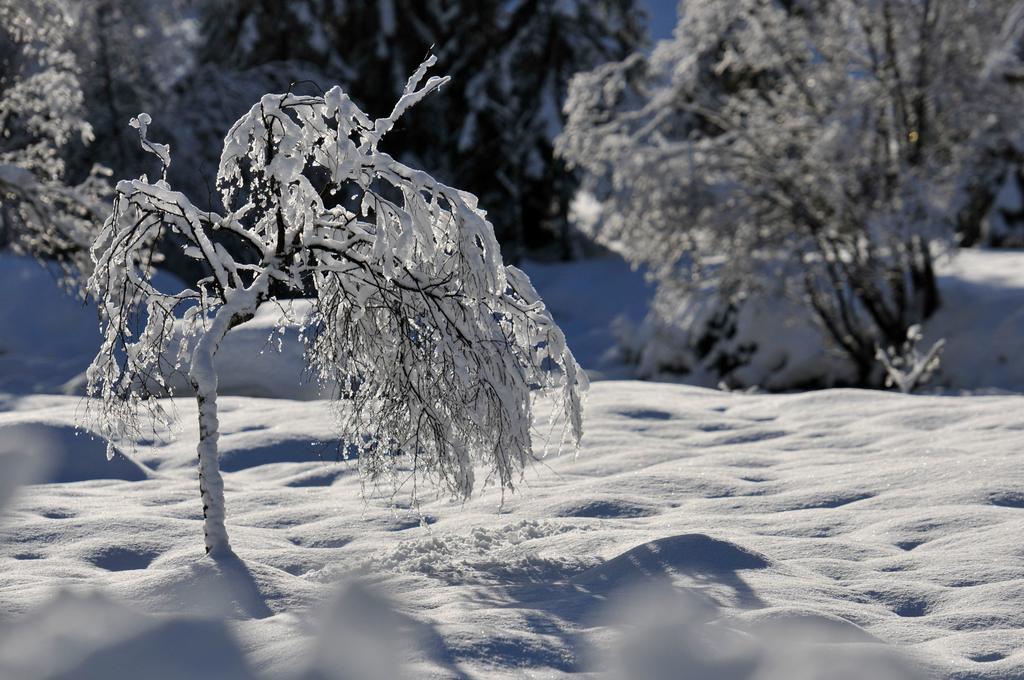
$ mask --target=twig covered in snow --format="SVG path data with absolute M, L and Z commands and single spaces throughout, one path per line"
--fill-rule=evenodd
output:
M 895 387 L 905 394 L 909 394 L 929 381 L 941 364 L 941 355 L 945 345 L 945 339 L 938 340 L 923 356 L 919 351 L 918 344 L 923 338 L 920 325 L 913 325 L 908 329 L 906 341 L 899 347 L 876 348 L 876 358 L 886 371 L 886 387 Z

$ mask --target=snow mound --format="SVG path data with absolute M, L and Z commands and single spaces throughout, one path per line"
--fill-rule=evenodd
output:
M 576 584 L 607 589 L 624 587 L 640 581 L 684 575 L 704 574 L 721 576 L 744 570 L 769 568 L 770 564 L 765 557 L 728 541 L 713 538 L 703 534 L 685 534 L 656 540 L 633 548 L 598 566 L 588 570 L 573 579 Z
M 633 325 L 641 323 L 653 295 L 653 286 L 647 283 L 642 272 L 633 269 L 617 255 L 596 259 L 558 263 L 525 262 L 523 268 L 565 334 L 568 344 L 579 362 L 593 379 L 628 376 L 630 370 L 620 362 L 616 348 L 616 328 L 621 324 Z
M 0 303 L 0 392 L 25 394 L 34 392 L 64 393 L 72 389 L 75 380 L 89 364 L 100 344 L 99 323 L 95 309 L 63 290 L 57 282 L 56 273 L 45 268 L 33 259 L 0 252 L 0 289 L 7 292 Z
M 553 509 L 552 514 L 557 517 L 593 518 L 598 519 L 626 519 L 652 516 L 658 512 L 657 508 L 651 507 L 641 502 L 618 498 L 587 498 L 566 503 Z
M 192 677 L 213 677 L 225 680 L 250 680 L 253 675 L 239 644 L 224 621 L 205 619 L 166 620 L 148 627 L 142 632 L 117 641 L 86 656 L 70 672 L 53 676 L 54 680 L 106 680 L 117 677 L 126 668 L 146 668 L 145 677 L 154 680 L 175 680 Z
M 220 454 L 220 466 L 223 472 L 235 472 L 259 466 L 284 463 L 337 462 L 345 459 L 345 453 L 336 441 L 328 441 L 306 437 L 279 439 L 260 445 L 241 448 L 226 447 Z M 332 470 L 322 474 L 319 478 L 326 485 L 330 485 L 329 476 L 336 471 Z M 311 486 L 317 482 L 307 476 Z
M 932 384 L 951 390 L 989 390 L 1024 391 L 1024 362 L 1019 347 L 1024 328 L 1024 251 L 963 250 L 939 270 L 943 306 L 925 325 L 925 347 L 943 337 L 946 341 L 941 371 Z M 52 274 L 33 260 L 0 253 L 0 285 L 20 292 L 0 300 L 0 393 L 83 393 L 85 371 L 100 344 L 96 310 L 62 291 Z M 527 263 L 524 267 L 564 332 L 579 361 L 594 378 L 627 377 L 637 368 L 624 365 L 619 345 L 628 326 L 639 327 L 653 297 L 642 276 L 617 257 L 557 264 Z M 263 305 L 252 320 L 229 332 L 217 357 L 220 394 L 302 400 L 329 398 L 332 390 L 308 379 L 297 323 L 309 309 L 308 301 L 294 301 L 280 305 Z M 808 327 L 784 326 L 768 340 L 762 337 L 756 366 L 738 371 L 744 382 L 757 381 L 754 370 L 784 368 L 766 383 L 770 389 L 812 382 L 827 358 L 819 352 L 806 352 Z M 647 350 L 652 363 L 669 371 L 679 367 L 680 338 L 670 333 L 650 340 Z M 751 340 L 763 334 L 765 319 L 753 315 L 744 322 Z M 181 395 L 192 390 L 181 375 L 170 382 Z M 705 374 L 676 377 L 688 382 L 715 383 Z M 282 316 L 293 319 L 281 335 L 274 330 Z
M 940 281 L 943 305 L 932 319 L 924 326 L 926 345 L 940 338 L 946 339 L 939 379 L 940 384 L 951 388 L 972 390 L 995 389 L 1024 392 L 1024 355 L 1021 350 L 1024 333 L 1024 251 L 995 251 L 963 250 L 943 269 Z
M 19 487 L 32 483 L 41 478 L 48 463 L 46 452 L 39 449 L 36 439 L 22 437 L 11 431 L 5 432 L 0 428 L 0 514 L 11 500 Z
M 0 302 L 0 393 L 23 394 L 38 393 L 61 394 L 83 394 L 85 385 L 84 374 L 100 345 L 98 313 L 92 304 L 77 298 L 59 285 L 55 274 L 33 259 L 0 252 L 0 287 L 18 294 L 5 295 Z M 274 332 L 276 323 L 283 313 L 298 320 L 308 311 L 308 302 L 298 301 L 280 306 L 264 305 L 253 319 L 231 331 L 217 356 L 221 394 L 299 399 L 322 398 L 329 390 L 305 379 L 304 347 L 299 340 L 297 324 L 289 324 L 283 334 Z M 168 273 L 159 272 L 155 284 L 161 289 L 179 289 L 183 286 Z M 182 375 L 172 377 L 171 384 L 179 394 L 190 394 L 191 387 Z
M 0 441 L 17 442 L 14 446 L 44 460 L 40 472 L 35 476 L 34 483 L 57 484 L 105 479 L 136 481 L 148 479 L 152 473 L 144 466 L 116 450 L 111 460 L 107 460 L 107 442 L 71 425 L 40 422 L 23 422 L 12 424 L 0 424 Z
M 608 676 L 617 680 L 666 680 L 683 677 L 699 680 L 908 680 L 920 680 L 921 676 L 907 659 L 889 647 L 879 644 L 854 626 L 828 617 L 795 613 L 788 616 L 764 617 L 756 623 L 720 617 L 721 611 L 713 602 L 691 591 L 679 591 L 649 585 L 618 594 L 609 604 L 617 633 L 597 655 L 593 665 L 610 669 Z
M 63 592 L 29 616 L 0 630 L 0 676 L 13 678 L 63 680 L 108 680 L 127 676 L 127 672 L 156 680 L 174 680 L 190 677 L 207 677 L 228 680 L 246 680 L 254 677 L 235 635 L 222 620 L 176 617 L 162 620 L 140 614 L 99 593 L 79 594 Z
M 298 336 L 301 322 L 309 313 L 311 303 L 305 299 L 274 304 L 264 304 L 257 311 L 253 319 L 231 330 L 223 341 L 215 359 L 218 376 L 218 394 L 229 395 L 304 400 L 320 399 L 331 394 L 331 388 L 320 385 L 308 375 L 305 358 L 305 347 Z M 177 394 L 192 394 L 192 387 L 183 375 L 173 376 L 170 383 Z M 283 333 L 278 331 L 278 325 L 284 319 Z
M 847 383 L 854 377 L 849 361 L 833 350 L 805 312 L 776 291 L 748 298 L 735 314 L 722 316 L 712 288 L 701 289 L 686 298 L 675 292 L 655 300 L 636 272 L 613 260 L 527 267 L 586 368 L 615 378 L 629 375 L 717 387 L 727 372 L 725 383 L 734 387 L 756 386 L 770 390 L 788 390 Z M 929 386 L 952 391 L 1024 391 L 1024 360 L 1020 348 L 1024 330 L 1024 251 L 964 249 L 936 265 L 942 304 L 934 316 L 924 323 L 923 352 L 940 339 L 946 339 L 941 368 Z M 616 357 L 633 365 L 616 364 Z

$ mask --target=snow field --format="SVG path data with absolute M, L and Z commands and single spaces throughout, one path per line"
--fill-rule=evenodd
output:
M 182 429 L 173 441 L 151 443 L 134 455 L 144 479 L 104 479 L 116 469 L 88 439 L 62 439 L 80 404 L 76 398 L 36 396 L 15 400 L 0 417 L 0 432 L 37 442 L 41 431 L 53 437 L 46 450 L 76 449 L 79 480 L 25 487 L 14 499 L 0 531 L 0 608 L 9 623 L 0 628 L 0 677 L 114 677 L 106 664 L 114 653 L 166 678 L 188 661 L 225 669 L 219 677 L 388 677 L 400 659 L 411 678 L 563 677 L 603 670 L 622 678 L 677 678 L 682 667 L 698 678 L 910 678 L 918 672 L 949 678 L 1017 678 L 1024 674 L 1024 491 L 1018 457 L 1024 422 L 1024 399 L 1017 397 L 912 397 L 848 390 L 779 396 L 739 395 L 678 386 L 611 381 L 594 384 L 588 401 L 586 438 L 580 456 L 552 455 L 529 471 L 513 496 L 489 488 L 464 504 L 436 498 L 422 488 L 418 511 L 405 494 L 362 487 L 353 462 L 337 462 L 325 403 L 222 397 L 228 524 L 239 561 L 214 562 L 202 557 L 201 510 L 196 491 L 194 406 L 179 401 Z M 167 652 L 193 636 L 205 641 L 192 656 Z M 359 576 L 364 586 L 338 589 Z

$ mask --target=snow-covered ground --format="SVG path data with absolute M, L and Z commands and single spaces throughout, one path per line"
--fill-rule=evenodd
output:
M 944 305 L 925 326 L 928 341 L 946 338 L 941 380 L 944 384 L 961 390 L 1003 390 L 1024 393 L 1024 251 L 985 251 L 965 250 L 942 266 L 940 282 Z
M 891 643 L 942 678 L 1018 678 L 1024 676 L 1024 473 L 1019 463 L 1024 397 L 916 397 L 848 390 L 781 396 L 738 395 L 663 384 L 608 381 L 595 384 L 588 404 L 587 433 L 580 455 L 554 455 L 530 470 L 514 496 L 488 490 L 464 504 L 426 497 L 417 511 L 404 506 L 405 496 L 362 495 L 353 463 L 334 463 L 325 403 L 225 397 L 222 407 L 229 526 L 240 561 L 218 564 L 202 557 L 201 516 L 195 481 L 193 407 L 178 405 L 184 426 L 175 440 L 142 448 L 132 463 L 106 463 L 102 445 L 71 433 L 78 399 L 39 395 L 12 401 L 0 418 L 0 441 L 28 441 L 55 454 L 55 471 L 15 498 L 0 533 L 0 608 L 8 622 L 0 631 L 0 678 L 186 677 L 198 667 L 226 669 L 200 677 L 303 677 L 310 663 L 354 665 L 406 658 L 414 677 L 558 677 L 621 663 L 619 678 L 913 677 L 879 652 L 878 642 Z M 326 616 L 317 609 L 358 573 L 376 584 L 376 596 L 350 589 Z M 377 646 L 353 643 L 351 635 L 374 637 Z M 380 641 L 378 627 L 397 641 Z M 846 662 L 853 674 L 834 674 Z
M 621 323 L 636 325 L 643 321 L 654 292 L 654 286 L 646 282 L 642 273 L 631 269 L 624 261 L 616 257 L 560 263 L 527 262 L 523 267 L 566 335 L 567 341 L 581 365 L 586 368 L 592 379 L 628 377 L 629 368 L 617 361 L 615 325 Z
M 933 384 L 953 392 L 1024 391 L 1024 251 L 964 251 L 954 259 L 941 262 L 939 279 L 944 305 L 925 326 L 926 344 L 946 338 L 943 366 Z M 0 290 L 15 291 L 0 302 L 0 394 L 63 393 L 81 395 L 85 371 L 100 341 L 95 310 L 60 291 L 53 277 L 31 260 L 0 254 Z M 615 324 L 639 325 L 654 294 L 641 273 L 630 269 L 621 259 L 609 258 L 566 263 L 526 263 L 524 267 L 565 333 L 570 346 L 592 379 L 629 378 L 631 369 L 618 360 Z M 278 337 L 273 331 L 282 310 L 264 306 L 255 319 L 230 333 L 218 357 L 221 394 L 311 399 L 322 395 L 317 386 L 303 380 L 302 348 L 294 331 Z
M 47 275 L 30 263 L 0 257 L 0 282 L 11 292 L 0 306 L 0 508 L 0 608 L 0 679 L 43 678 L 548 678 L 594 674 L 629 679 L 767 680 L 1024 677 L 1024 472 L 1018 459 L 1024 435 L 1024 396 L 915 397 L 851 389 L 794 395 L 744 395 L 666 384 L 605 380 L 594 384 L 586 408 L 586 434 L 579 456 L 553 453 L 533 466 L 512 496 L 489 488 L 461 504 L 423 490 L 416 509 L 405 491 L 363 488 L 354 461 L 338 463 L 328 405 L 299 383 L 287 336 L 282 355 L 269 350 L 266 318 L 228 340 L 222 377 L 222 445 L 231 538 L 239 559 L 215 562 L 204 557 L 195 463 L 195 405 L 177 401 L 181 427 L 174 437 L 145 442 L 134 456 L 106 461 L 104 445 L 74 430 L 84 404 L 74 393 L 97 338 L 95 314 L 42 285 Z M 1024 253 L 967 253 L 942 276 L 948 306 L 927 329 L 946 337 L 953 356 L 975 358 L 957 366 L 965 385 L 1022 391 Z M 601 377 L 622 375 L 607 356 L 614 342 L 608 323 L 621 312 L 637 321 L 649 293 L 639 276 L 613 260 L 527 267 L 585 366 Z

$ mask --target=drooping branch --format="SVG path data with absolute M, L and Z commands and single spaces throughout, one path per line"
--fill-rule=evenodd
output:
M 216 377 L 212 358 L 225 334 L 281 292 L 291 295 L 313 294 L 312 311 L 303 322 L 307 364 L 317 379 L 337 389 L 340 435 L 367 475 L 396 479 L 404 460 L 455 495 L 465 496 L 473 490 L 476 465 L 485 465 L 501 485 L 510 488 L 535 454 L 532 428 L 536 394 L 556 399 L 565 437 L 578 445 L 582 432 L 582 393 L 587 383 L 556 324 L 523 272 L 503 265 L 494 230 L 472 196 L 445 185 L 378 150 L 381 139 L 410 108 L 447 81 L 443 78 L 424 79 L 432 57 L 412 75 L 389 117 L 371 121 L 339 87 L 318 96 L 266 95 L 232 126 L 225 141 L 217 179 L 225 214 L 202 211 L 164 181 L 120 181 L 113 210 L 93 251 L 97 267 L 90 288 L 103 305 L 104 345 L 89 372 L 90 393 L 101 398 L 102 433 L 114 438 L 138 434 L 141 414 L 163 417 L 157 397 L 174 395 L 167 378 L 171 365 L 186 372 L 199 400 L 201 420 L 200 468 L 209 551 L 229 550 L 223 523 L 223 493 L 216 461 Z M 170 229 L 209 273 L 191 289 L 168 294 L 154 287 L 148 251 Z M 147 116 L 136 119 L 144 147 L 169 165 L 169 149 L 146 139 Z M 256 262 L 244 260 L 239 253 L 255 254 Z

